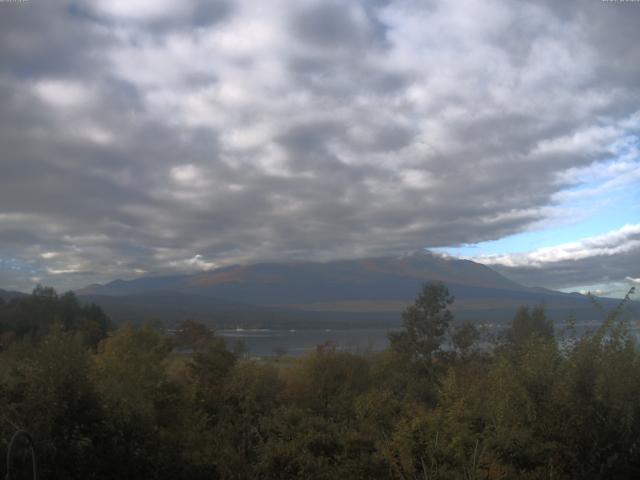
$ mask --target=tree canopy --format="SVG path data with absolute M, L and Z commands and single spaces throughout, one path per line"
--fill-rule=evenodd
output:
M 53 288 L 38 285 L 29 296 L 16 298 L 4 303 L 0 303 L 0 345 L 7 347 L 9 343 L 16 339 L 28 338 L 35 341 L 44 336 L 52 329 L 54 325 L 59 325 L 64 331 L 71 331 L 79 333 L 88 344 L 94 347 L 105 337 L 110 328 L 110 321 L 101 308 L 94 304 L 82 305 L 73 292 L 67 292 L 59 296 Z
M 432 357 L 440 348 L 447 335 L 453 316 L 449 309 L 454 300 L 445 284 L 434 282 L 424 283 L 421 292 L 413 304 L 402 313 L 402 331 L 389 334 L 391 347 L 398 353 L 411 359 L 411 361 L 427 364 L 431 363 Z
M 391 338 L 391 346 L 384 351 L 361 354 L 343 351 L 329 342 L 299 358 L 245 359 L 229 349 L 225 341 L 201 323 L 185 322 L 175 338 L 151 327 L 123 326 L 101 339 L 94 349 L 86 334 L 84 316 L 91 312 L 73 302 L 75 298 L 40 288 L 31 298 L 2 306 L 29 326 L 17 329 L 14 316 L 2 316 L 17 335 L 0 354 L 0 454 L 5 452 L 9 437 L 19 428 L 31 432 L 38 452 L 40 478 L 108 480 L 119 478 L 171 479 L 442 479 L 608 479 L 637 478 L 640 473 L 640 349 L 616 309 L 595 332 L 559 344 L 542 310 L 523 308 L 517 311 L 506 339 L 483 351 L 474 347 L 479 332 L 470 325 L 454 325 L 450 307 L 452 299 L 444 285 L 426 284 L 414 304 L 405 311 L 403 329 Z M 189 354 L 175 347 L 181 343 L 196 346 Z

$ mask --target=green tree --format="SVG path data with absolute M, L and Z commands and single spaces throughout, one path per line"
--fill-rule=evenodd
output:
M 174 344 L 179 347 L 194 349 L 194 351 L 202 349 L 207 347 L 210 341 L 214 340 L 214 332 L 204 324 L 193 320 L 184 320 L 178 327 L 174 339 Z
M 233 352 L 229 351 L 224 340 L 218 337 L 214 337 L 207 342 L 206 345 L 201 345 L 199 349 L 193 353 L 192 357 L 187 364 L 187 378 L 194 389 L 197 400 L 204 407 L 207 405 L 213 405 L 211 409 L 219 399 L 228 376 L 237 361 L 237 357 Z
M 79 334 L 64 331 L 59 323 L 35 345 L 25 341 L 16 343 L 6 352 L 0 354 L 0 446 L 18 429 L 24 429 L 31 433 L 35 441 L 41 478 L 66 478 L 70 479 L 91 478 L 103 452 L 94 441 L 103 424 L 104 418 L 100 400 L 90 378 L 91 357 Z
M 82 305 L 72 291 L 59 296 L 53 288 L 38 285 L 30 296 L 13 299 L 0 309 L 0 333 L 7 333 L 12 332 L 15 339 L 27 338 L 37 342 L 47 334 L 54 325 L 58 324 L 66 331 L 80 333 L 85 343 L 94 347 L 105 337 L 110 328 L 110 321 L 101 308 L 93 304 L 89 305 Z
M 521 345 L 533 337 L 539 337 L 543 339 L 554 339 L 553 323 L 547 316 L 543 306 L 537 306 L 530 310 L 529 306 L 523 305 L 517 311 L 512 320 L 510 327 L 505 334 L 508 341 L 516 345 Z
M 95 362 L 93 377 L 107 413 L 105 428 L 99 432 L 98 438 L 104 450 L 101 464 L 96 466 L 106 478 L 174 478 L 183 470 L 184 464 L 181 457 L 185 419 L 189 412 L 179 384 L 168 375 L 168 366 L 171 347 L 167 339 L 149 326 L 138 329 L 128 326 L 121 329 L 101 343 Z
M 456 327 L 451 337 L 452 343 L 453 346 L 462 359 L 467 358 L 480 338 L 480 332 L 476 326 L 468 322 L 466 322 Z
M 446 337 L 453 317 L 449 309 L 454 300 L 446 286 L 438 282 L 428 282 L 423 285 L 421 294 L 416 298 L 415 303 L 407 308 L 402 314 L 402 323 L 403 329 L 399 332 L 390 333 L 389 337 L 392 349 L 402 356 L 406 357 L 417 364 L 428 365 L 432 363 L 434 353 L 438 352 Z

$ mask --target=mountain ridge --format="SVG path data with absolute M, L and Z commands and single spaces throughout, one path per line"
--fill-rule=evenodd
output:
M 486 266 L 469 260 L 447 258 L 427 253 L 418 255 L 405 255 L 398 257 L 370 257 L 352 260 L 339 260 L 323 262 L 304 261 L 284 262 L 264 262 L 246 265 L 231 265 L 207 271 L 180 275 L 154 275 L 129 280 L 117 279 L 105 284 L 93 284 L 75 291 L 79 294 L 91 294 L 98 293 L 114 295 L 162 289 L 182 290 L 201 289 L 226 283 L 250 281 L 260 283 L 285 283 L 293 277 L 299 280 L 328 280 L 339 283 L 346 283 L 350 281 L 371 282 L 373 278 L 386 275 L 407 278 L 416 278 L 422 281 L 437 280 L 446 283 L 454 283 L 473 284 L 478 286 L 519 290 L 529 289 L 515 282 Z M 470 282 L 470 275 L 475 278 Z
M 4 300 L 5 301 L 9 301 L 16 298 L 20 298 L 28 295 L 27 294 L 22 292 L 8 290 L 0 289 L 0 299 Z
M 570 315 L 591 314 L 592 307 L 589 298 L 536 287 L 524 287 L 482 264 L 425 252 L 397 257 L 378 257 L 322 262 L 301 261 L 291 262 L 266 262 L 247 265 L 234 265 L 192 274 L 143 277 L 131 280 L 118 279 L 103 285 L 93 285 L 75 291 L 81 298 L 92 299 L 113 312 L 120 312 L 126 304 L 131 310 L 127 317 L 133 317 L 136 306 L 141 311 L 152 312 L 156 303 L 159 318 L 192 316 L 203 320 L 233 322 L 234 314 L 244 319 L 262 315 L 274 319 L 322 318 L 338 320 L 342 317 L 347 321 L 356 317 L 369 317 L 397 323 L 404 306 L 410 305 L 425 281 L 440 281 L 446 284 L 456 299 L 453 308 L 457 318 L 505 322 L 521 304 L 543 304 L 557 321 Z M 601 299 L 606 309 L 614 306 L 619 300 Z M 166 302 L 166 298 L 176 298 L 173 302 Z

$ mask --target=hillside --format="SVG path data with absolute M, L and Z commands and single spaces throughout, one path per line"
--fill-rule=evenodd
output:
M 446 258 L 428 253 L 417 253 L 411 255 L 342 261 L 269 263 L 241 266 L 232 266 L 195 274 L 140 278 L 126 281 L 117 280 L 104 285 L 91 285 L 76 292 L 82 299 L 98 303 L 117 321 L 135 321 L 139 319 L 170 322 L 190 317 L 218 325 L 285 326 L 302 326 L 370 324 L 398 324 L 400 312 L 414 299 L 424 281 L 441 281 L 447 284 L 456 299 L 454 307 L 457 318 L 489 322 L 505 322 L 520 304 L 544 304 L 553 320 L 562 321 L 570 314 L 578 315 L 586 321 L 597 320 L 599 315 L 585 296 L 522 286 L 483 265 L 471 261 Z M 603 306 L 610 308 L 617 304 L 616 300 L 602 299 Z
M 0 289 L 0 299 L 4 300 L 5 301 L 9 301 L 15 298 L 20 298 L 25 296 L 27 295 L 21 292 L 11 291 Z

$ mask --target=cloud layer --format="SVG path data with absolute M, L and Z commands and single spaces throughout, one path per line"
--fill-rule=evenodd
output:
M 640 224 L 626 225 L 617 230 L 601 235 L 551 247 L 540 248 L 531 252 L 483 256 L 474 259 L 495 269 L 515 280 L 530 286 L 541 285 L 552 288 L 564 289 L 580 285 L 595 286 L 609 285 L 608 290 L 600 293 L 614 295 L 623 294 L 629 287 L 640 284 L 640 278 L 631 277 L 628 272 L 640 272 Z
M 234 262 L 287 258 L 322 259 L 396 253 L 417 248 L 472 243 L 503 237 L 545 220 L 558 195 L 577 181 L 570 174 L 594 167 L 616 155 L 616 142 L 636 140 L 640 126 L 639 7 L 605 2 L 409 1 L 300 2 L 119 0 L 85 2 L 81 1 L 0 3 L 0 286 L 27 289 L 36 279 L 63 287 L 151 272 L 191 271 Z M 637 158 L 630 158 L 630 169 L 638 175 Z

